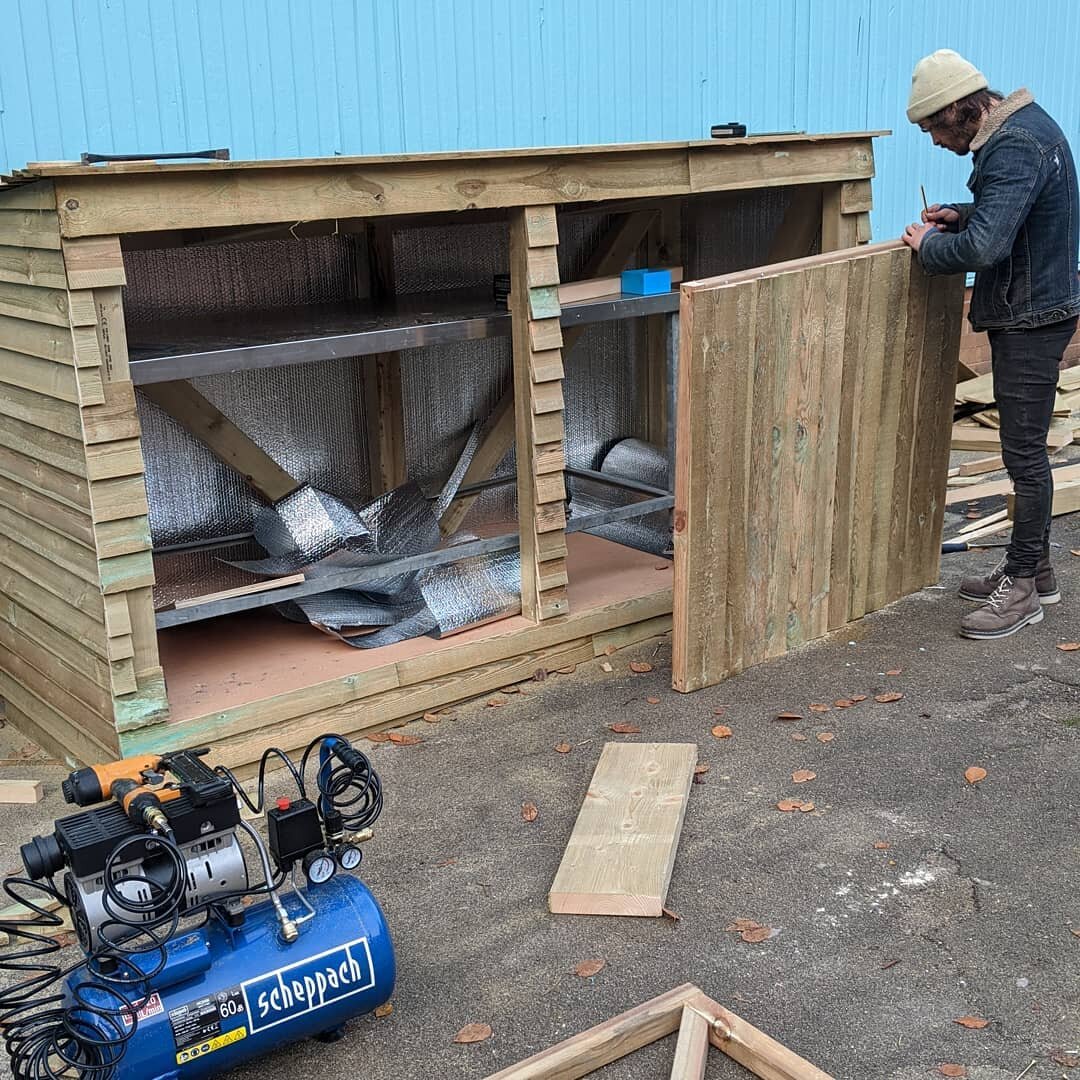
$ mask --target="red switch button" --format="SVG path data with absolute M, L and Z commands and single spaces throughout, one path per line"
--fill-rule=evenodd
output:
M 291 805 L 290 799 L 283 797 L 279 797 L 277 800 L 277 808 L 281 811 L 286 811 L 290 809 Z

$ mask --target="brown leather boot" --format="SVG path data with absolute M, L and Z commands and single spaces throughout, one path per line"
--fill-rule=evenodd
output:
M 995 589 L 984 604 L 961 620 L 960 630 L 961 636 L 977 639 L 993 639 L 1011 635 L 1030 623 L 1040 622 L 1044 616 L 1033 578 L 1012 578 L 1002 573 Z
M 984 576 L 968 576 L 962 579 L 958 595 L 963 599 L 985 603 L 997 587 L 1005 572 L 1006 561 L 1004 557 L 994 570 Z M 1049 558 L 1045 556 L 1039 560 L 1034 580 L 1040 603 L 1045 606 L 1060 603 L 1061 596 L 1054 571 Z

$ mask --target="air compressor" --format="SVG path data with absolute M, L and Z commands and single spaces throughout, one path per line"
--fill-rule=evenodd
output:
M 388 928 L 378 903 L 355 874 L 383 803 L 381 783 L 368 758 L 340 735 L 324 734 L 308 745 L 299 763 L 278 748 L 267 749 L 259 764 L 257 794 L 252 799 L 228 767 L 206 765 L 207 748 L 187 748 L 78 769 L 63 784 L 64 799 L 83 809 L 54 823 L 53 834 L 35 837 L 21 849 L 26 876 L 5 879 L 4 890 L 34 913 L 27 921 L 0 923 L 15 947 L 0 952 L 0 969 L 19 981 L 0 989 L 0 1021 L 15 1080 L 187 1080 L 215 1076 L 246 1060 L 307 1037 L 335 1041 L 348 1021 L 387 1002 L 395 983 L 395 959 Z M 66 966 L 42 960 L 62 947 L 42 930 L 62 924 L 57 906 L 67 906 L 82 957 Z M 266 769 L 272 761 L 285 767 L 290 791 L 266 805 Z M 257 865 L 259 880 L 252 881 L 249 863 Z M 266 838 L 251 824 L 262 819 Z

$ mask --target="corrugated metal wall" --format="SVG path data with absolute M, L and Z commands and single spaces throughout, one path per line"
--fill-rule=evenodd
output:
M 0 50 L 0 167 L 75 157 L 82 152 L 140 152 L 228 146 L 236 158 L 329 155 L 704 137 L 711 123 L 739 118 L 756 131 L 894 128 L 897 134 L 879 143 L 874 228 L 879 237 L 897 232 L 918 210 L 920 181 L 933 200 L 962 195 L 967 165 L 930 145 L 903 117 L 911 67 L 922 54 L 945 45 L 962 51 L 987 72 L 993 86 L 1006 91 L 1027 84 L 1073 136 L 1080 136 L 1080 96 L 1075 92 L 1074 63 L 1080 48 L 1080 2 L 1045 0 L 1026 9 L 1005 0 L 626 0 L 5 0 Z

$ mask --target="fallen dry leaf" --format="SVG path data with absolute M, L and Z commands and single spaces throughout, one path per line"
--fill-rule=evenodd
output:
M 800 810 L 804 804 L 801 800 L 789 799 L 783 799 L 776 804 L 777 809 L 784 812 L 788 812 Z
M 613 672 L 613 666 L 609 662 L 605 661 L 601 663 L 601 670 L 607 673 Z
M 951 1077 L 968 1077 L 967 1069 L 962 1065 L 946 1063 L 939 1066 L 939 1073 L 944 1076 Z
M 953 1020 L 953 1023 L 969 1029 L 980 1030 L 988 1026 L 989 1021 L 980 1017 L 970 1016 L 964 1016 Z
M 733 932 L 740 933 L 747 930 L 761 929 L 763 925 L 756 921 L 744 918 L 737 918 L 725 928 L 725 932 Z
M 743 931 L 740 935 L 741 939 L 745 942 L 753 944 L 763 942 L 772 936 L 772 928 L 763 926 L 755 929 L 750 929 Z
M 654 564 L 654 570 L 665 570 L 670 569 L 672 564 L 668 563 L 662 563 L 658 564 Z
M 816 713 L 823 713 L 831 711 L 831 706 L 824 703 L 812 703 L 808 706 L 810 710 Z
M 980 512 L 976 510 L 970 510 L 966 512 L 965 517 L 970 520 L 978 519 L 980 516 Z
M 898 668 L 896 669 L 887 670 L 885 673 L 888 676 L 898 676 L 902 673 L 903 669 Z
M 614 655 L 617 651 L 617 647 L 611 645 L 607 645 L 604 650 L 604 654 L 608 656 Z
M 440 861 L 435 865 L 439 868 L 444 868 L 456 865 L 456 858 L 451 858 Z
M 889 692 L 876 695 L 875 696 L 874 700 L 879 703 L 890 703 L 898 701 L 902 699 L 904 695 L 899 692 Z
M 807 736 L 804 734 L 796 732 L 797 733 L 793 733 L 791 737 L 793 741 L 807 741 Z
M 1057 1064 L 1070 1069 L 1080 1066 L 1080 1056 L 1062 1051 L 1056 1051 L 1051 1054 L 1051 1060 Z
M 895 966 L 901 962 L 901 958 L 893 958 L 883 962 L 880 966 L 880 970 L 887 970 Z
M 968 783 L 974 785 L 986 778 L 987 772 L 984 768 L 976 766 L 972 766 L 965 770 L 964 776 Z
M 486 703 L 487 707 L 494 708 L 504 707 L 507 703 L 505 700 L 497 698 L 491 698 Z
M 485 1023 L 470 1023 L 461 1029 L 453 1038 L 453 1043 L 464 1044 L 470 1044 L 484 1041 L 491 1037 L 493 1033 L 491 1027 Z
M 719 716 L 725 715 L 724 714 L 726 707 L 724 706 L 719 706 L 713 709 L 713 714 Z
M 1073 928 L 1070 931 L 1073 936 L 1080 938 L 1080 929 Z
M 629 668 L 633 673 L 646 673 L 652 671 L 653 667 L 650 663 L 643 661 L 630 661 Z
M 1080 556 L 1080 550 L 1075 549 L 1071 549 L 1069 553 L 1075 556 Z
M 376 1018 L 383 1018 L 390 1015 L 393 1010 L 393 1006 L 391 1002 L 386 1002 L 374 1009 L 374 1014 Z
M 850 699 L 838 699 L 833 703 L 836 708 L 846 709 L 852 707 L 856 703 Z
M 879 841 L 874 843 L 874 848 L 878 850 L 888 850 L 891 846 L 889 842 L 883 841 Z
M 815 805 L 813 801 L 806 801 L 799 807 L 799 811 L 803 813 L 807 813 L 812 811 L 815 809 Z
M 647 704 L 655 705 L 660 703 L 660 698 L 654 696 L 650 696 L 646 698 Z
M 663 907 L 662 910 L 662 915 L 667 918 L 676 923 L 681 921 L 681 917 L 675 912 L 669 908 Z
M 423 714 L 423 720 L 430 724 L 441 723 L 441 717 L 438 713 L 432 712 L 427 712 Z
M 801 769 L 792 773 L 792 781 L 798 784 L 808 782 L 814 780 L 817 774 L 811 770 Z
M 573 664 L 557 669 L 557 672 L 561 674 L 572 674 L 576 672 L 576 664 Z
M 389 741 L 389 734 L 386 732 L 374 732 L 366 735 L 367 740 L 374 743 L 383 743 Z
M 574 974 L 582 978 L 591 978 L 600 972 L 606 966 L 606 961 L 600 958 L 581 961 L 574 969 Z
M 560 742 L 554 747 L 555 751 L 561 754 L 565 754 L 570 752 L 571 748 L 570 744 L 564 742 Z
M 500 693 L 508 695 L 520 694 L 522 691 L 517 685 L 500 688 Z
M 727 738 L 732 736 L 733 732 L 729 726 L 722 724 L 716 724 L 711 730 L 711 734 L 715 737 L 719 739 Z
M 539 682 L 545 681 L 547 678 L 547 670 L 542 667 L 535 670 L 533 677 L 533 680 Z
M 410 735 L 393 731 L 388 733 L 388 737 L 389 741 L 397 745 L 403 746 L 420 744 L 423 740 L 420 736 Z
M 859 694 L 857 695 L 852 695 L 850 700 L 854 703 L 859 703 L 863 701 L 867 700 L 867 695 L 863 694 Z
M 1055 647 L 1062 652 L 1071 652 L 1080 650 L 1080 642 L 1069 642 L 1060 644 Z
M 696 775 L 703 775 L 710 771 L 711 766 L 708 764 L 699 764 L 695 766 L 694 773 Z
M 533 822 L 538 816 L 538 808 L 534 803 L 526 802 L 521 805 L 521 816 L 524 822 Z
M 776 719 L 780 721 L 799 721 L 803 719 L 802 715 L 791 711 L 787 711 L 777 714 Z
M 641 733 L 641 728 L 636 725 L 628 723 L 618 723 L 609 725 L 609 729 L 613 732 L 621 734 L 632 734 Z
M 834 733 L 830 732 L 817 732 L 816 738 L 819 742 L 826 743 L 833 741 L 835 737 Z

